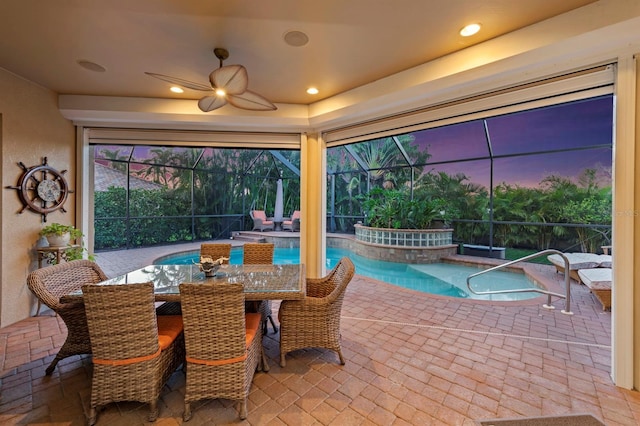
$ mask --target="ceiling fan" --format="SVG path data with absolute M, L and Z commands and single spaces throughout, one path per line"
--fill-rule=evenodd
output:
M 248 74 L 245 67 L 241 65 L 231 65 L 223 66 L 223 61 L 229 57 L 229 52 L 223 48 L 214 48 L 214 54 L 219 59 L 220 67 L 211 72 L 209 76 L 210 85 L 206 85 L 157 73 L 145 72 L 149 76 L 180 86 L 194 90 L 209 92 L 213 92 L 213 94 L 205 96 L 198 101 L 198 107 L 205 113 L 219 108 L 228 103 L 241 109 L 261 111 L 276 110 L 276 106 L 268 100 L 257 93 L 247 90 L 248 84 Z

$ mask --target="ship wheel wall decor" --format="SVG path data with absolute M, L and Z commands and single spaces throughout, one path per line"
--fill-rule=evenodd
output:
M 17 190 L 20 200 L 23 204 L 23 208 L 19 212 L 20 214 L 28 209 L 42 215 L 43 222 L 46 222 L 46 215 L 59 209 L 65 213 L 64 204 L 69 194 L 74 192 L 69 187 L 64 175 L 68 170 L 59 171 L 48 165 L 46 156 L 41 164 L 30 167 L 26 167 L 22 162 L 17 163 L 24 171 L 20 177 L 16 186 L 7 186 L 7 188 Z

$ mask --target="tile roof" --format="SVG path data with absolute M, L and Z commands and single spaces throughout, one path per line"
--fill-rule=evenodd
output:
M 111 187 L 126 188 L 127 184 L 127 174 L 123 172 L 103 165 L 98 163 L 95 163 L 94 191 L 99 192 L 107 191 Z M 158 184 L 141 179 L 133 176 L 129 176 L 129 185 L 131 189 L 137 189 L 158 190 L 163 188 L 163 186 Z

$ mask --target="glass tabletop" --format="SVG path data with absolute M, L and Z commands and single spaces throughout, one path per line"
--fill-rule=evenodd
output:
M 179 285 L 184 282 L 198 283 L 221 282 L 243 283 L 246 300 L 291 300 L 302 299 L 306 292 L 306 285 L 304 264 L 254 265 L 232 265 L 228 264 L 221 266 L 213 277 L 206 277 L 197 265 L 150 265 L 99 283 L 97 285 L 110 285 L 149 282 L 154 283 L 154 290 L 157 300 L 176 300 L 179 296 Z

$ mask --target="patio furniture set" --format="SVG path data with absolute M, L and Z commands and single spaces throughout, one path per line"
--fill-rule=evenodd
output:
M 594 296 L 599 300 L 604 310 L 611 309 L 612 272 L 612 256 L 608 254 L 580 253 L 563 253 L 569 262 L 569 276 L 579 283 L 586 285 Z M 554 254 L 547 257 L 549 261 L 553 264 L 558 272 L 564 273 L 565 267 L 565 262 L 561 255 Z
M 286 231 L 296 232 L 300 231 L 300 220 L 301 218 L 299 210 L 295 210 L 291 216 L 283 218 L 281 222 L 276 222 L 273 217 L 267 217 L 264 210 L 251 210 L 250 215 L 253 221 L 253 226 L 252 230 L 263 232 L 263 231 L 280 229 Z
M 192 417 L 191 403 L 198 400 L 222 398 L 237 401 L 241 420 L 247 417 L 247 398 L 255 371 L 269 371 L 262 344 L 263 333 L 267 333 L 267 321 L 271 322 L 275 334 L 278 330 L 271 316 L 271 300 L 282 300 L 279 312 L 281 364 L 285 368 L 285 355 L 291 351 L 312 347 L 329 349 L 337 352 L 341 364 L 345 363 L 340 344 L 340 314 L 345 291 L 355 272 L 353 262 L 344 257 L 325 278 L 317 279 L 306 278 L 304 265 L 273 265 L 273 244 L 251 243 L 257 246 L 248 248 L 243 265 L 222 264 L 215 277 L 208 277 L 195 265 L 152 265 L 109 280 L 96 263 L 86 260 L 77 260 L 35 270 L 28 275 L 28 286 L 38 299 L 64 320 L 68 330 L 66 341 L 46 371 L 50 376 L 59 360 L 72 355 L 92 354 L 93 370 L 89 425 L 95 424 L 99 407 L 115 401 L 138 401 L 150 404 L 149 420 L 154 422 L 158 415 L 157 401 L 163 385 L 181 364 L 186 373 L 184 421 Z M 222 245 L 202 244 L 202 254 L 226 248 Z M 158 302 L 164 303 L 156 309 Z

